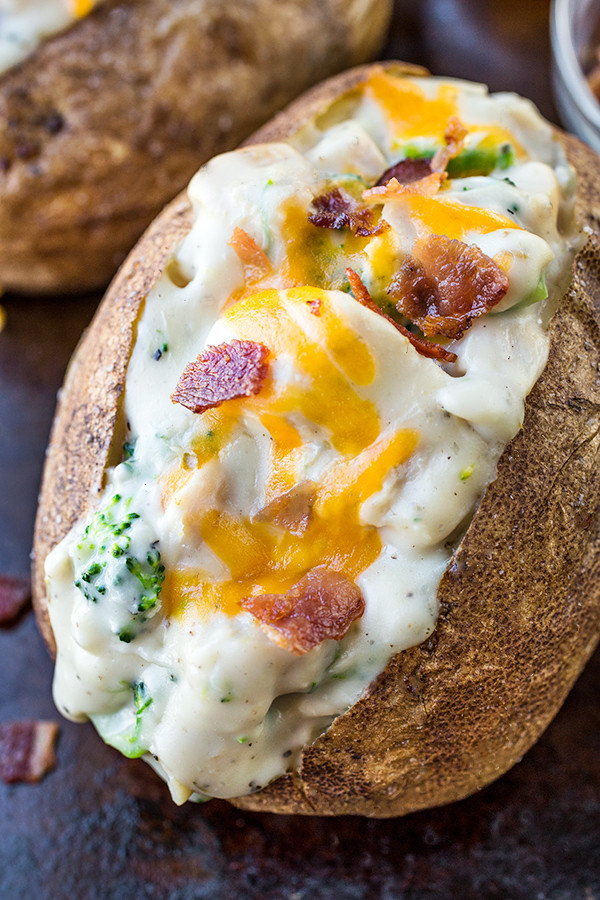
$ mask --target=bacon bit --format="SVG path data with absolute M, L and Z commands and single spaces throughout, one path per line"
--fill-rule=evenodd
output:
M 0 576 L 0 625 L 6 625 L 12 623 L 18 616 L 30 600 L 30 586 L 28 580 L 17 576 Z
M 242 600 L 242 607 L 254 616 L 272 641 L 296 655 L 303 655 L 326 639 L 340 640 L 348 631 L 353 622 L 363 615 L 365 606 L 361 591 L 348 577 L 324 566 L 318 566 L 311 570 L 284 594 L 270 594 L 254 597 L 247 597 Z
M 305 533 L 312 520 L 312 512 L 316 497 L 316 486 L 314 482 L 307 480 L 295 486 L 288 491 L 276 497 L 268 504 L 260 510 L 254 518 L 258 521 L 270 522 L 288 531 L 295 536 L 300 536 Z
M 355 298 L 358 302 L 375 312 L 380 314 L 395 325 L 397 324 L 376 304 L 366 286 L 356 271 L 349 267 L 345 269 L 345 274 L 349 282 Z
M 446 146 L 437 150 L 432 159 L 424 158 L 404 158 L 384 172 L 374 187 L 364 192 L 363 198 L 395 196 L 399 193 L 405 193 L 398 188 L 417 185 L 410 193 L 418 193 L 428 196 L 434 195 L 448 175 L 445 171 L 449 161 L 462 151 L 468 131 L 457 117 L 450 117 L 444 136 Z M 442 176 L 440 181 L 430 179 L 431 175 Z M 389 191 L 376 190 L 389 186 Z M 397 184 L 390 184 L 394 180 Z
M 252 284 L 271 274 L 273 270 L 272 265 L 268 257 L 251 236 L 246 231 L 239 227 L 235 227 L 228 243 L 240 260 L 244 268 L 245 279 L 248 284 Z
M 365 237 L 381 234 L 389 228 L 388 223 L 381 221 L 375 224 L 373 222 L 373 213 L 371 209 L 361 206 L 350 196 L 337 187 L 325 194 L 313 199 L 312 204 L 314 212 L 309 213 L 308 218 L 311 223 L 319 227 L 334 229 L 340 229 L 349 227 L 354 235 Z
M 375 186 L 383 186 L 393 178 L 402 185 L 409 184 L 420 180 L 426 177 L 432 173 L 431 160 L 426 158 L 405 158 L 394 165 L 385 171 L 377 182 Z
M 371 203 L 382 203 L 389 199 L 396 199 L 405 196 L 418 196 L 431 197 L 438 193 L 440 187 L 447 177 L 447 172 L 434 172 L 409 184 L 401 184 L 394 176 L 385 184 L 376 186 L 364 191 L 362 196 L 365 201 Z
M 323 303 L 322 298 L 312 298 L 307 302 L 310 312 L 319 318 L 321 314 L 322 304 Z
M 451 338 L 459 338 L 470 326 L 473 319 L 484 314 L 501 300 L 508 290 L 508 278 L 501 268 L 475 245 L 469 245 L 442 235 L 431 235 L 428 239 L 415 244 L 416 254 L 407 256 L 388 289 L 388 294 L 396 299 L 398 310 L 418 325 L 426 336 L 441 334 Z
M 58 726 L 56 722 L 31 720 L 0 724 L 0 778 L 7 783 L 39 781 L 55 764 L 54 744 L 58 733 Z
M 444 172 L 451 158 L 455 158 L 463 149 L 465 140 L 468 134 L 467 130 L 460 120 L 456 117 L 452 116 L 449 120 L 448 125 L 444 133 L 445 147 L 438 150 L 431 161 L 431 168 L 433 172 Z
M 393 325 L 402 335 L 408 339 L 418 353 L 428 358 L 437 359 L 449 362 L 455 362 L 457 358 L 456 354 L 446 350 L 439 345 L 420 338 L 404 326 L 398 323 L 384 312 L 375 302 L 358 274 L 350 268 L 346 268 L 345 272 L 356 300 L 374 312 L 380 315 Z
M 209 347 L 192 362 L 187 365 L 171 397 L 172 402 L 179 403 L 195 413 L 202 413 L 211 408 L 217 407 L 227 400 L 259 394 L 268 373 L 267 357 L 269 353 L 269 349 L 259 342 L 241 340 L 234 340 L 231 342 Z

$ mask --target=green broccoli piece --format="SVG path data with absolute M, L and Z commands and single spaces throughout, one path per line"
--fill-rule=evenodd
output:
M 134 456 L 136 443 L 134 439 L 129 441 L 126 441 L 123 445 L 123 458 L 125 461 L 129 460 Z
M 496 169 L 504 170 L 513 164 L 515 157 L 513 147 L 509 144 L 504 144 L 497 148 L 486 148 L 476 147 L 464 150 L 457 156 L 448 162 L 447 171 L 450 178 L 458 178 L 479 175 L 488 175 Z
M 142 740 L 143 714 L 154 702 L 147 686 L 143 681 L 123 685 L 127 691 L 132 691 L 132 697 L 119 714 L 97 715 L 92 717 L 93 722 L 106 743 L 116 748 L 124 755 L 129 758 L 138 758 L 148 751 Z
M 158 608 L 165 569 L 155 541 L 150 541 L 147 528 L 137 512 L 131 510 L 132 500 L 116 493 L 105 505 L 95 512 L 85 528 L 74 553 L 75 585 L 89 603 L 111 603 L 111 609 L 108 617 L 114 625 L 114 631 L 122 641 L 128 643 L 136 637 L 141 627 Z
M 455 157 L 449 160 L 447 167 L 447 171 L 450 178 L 461 178 L 473 176 L 489 175 L 497 169 L 504 170 L 510 167 L 515 162 L 515 151 L 511 144 L 505 143 L 497 147 L 477 146 L 465 149 Z M 406 158 L 414 158 L 431 159 L 434 155 L 434 150 L 421 148 L 410 145 L 404 148 Z

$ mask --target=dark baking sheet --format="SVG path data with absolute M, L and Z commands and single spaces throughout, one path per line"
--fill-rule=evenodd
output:
M 536 898 L 596 900 L 600 897 L 600 653 L 596 653 L 553 724 L 521 763 L 499 781 L 476 796 L 444 808 L 387 821 L 342 818 L 335 820 L 242 813 L 221 802 L 176 808 L 163 785 L 143 763 L 127 761 L 101 743 L 90 726 L 61 722 L 57 768 L 39 785 L 0 785 L 0 900 L 122 900 L 216 898 L 265 898 L 358 900 L 408 898 Z M 8 323 L 0 336 L 0 571 L 27 575 L 37 489 L 56 396 L 69 355 L 93 313 L 98 298 L 23 300 L 3 298 Z M 533 97 L 548 117 L 554 116 L 549 87 L 545 0 L 493 3 L 450 0 L 398 3 L 386 55 L 427 64 L 432 70 L 490 82 L 494 89 L 514 89 Z M 0 630 L 0 721 L 28 717 L 58 718 L 51 701 L 51 663 L 29 611 L 12 629 Z

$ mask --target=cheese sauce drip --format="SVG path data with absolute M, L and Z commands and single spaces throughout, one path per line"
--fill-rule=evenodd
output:
M 99 0 L 0 0 L 0 73 L 4 72 L 20 62 L 32 53 L 45 38 L 63 30 L 77 20 L 87 15 Z
M 403 78 L 378 70 L 360 90 L 353 91 L 285 143 L 251 147 L 215 158 L 193 178 L 189 190 L 195 222 L 145 301 L 126 381 L 125 412 L 129 429 L 122 462 L 108 473 L 106 490 L 96 509 L 47 558 L 49 609 L 58 648 L 54 688 L 57 704 L 70 718 L 91 718 L 102 737 L 129 756 L 143 756 L 166 779 L 176 801 L 248 794 L 299 763 L 301 751 L 359 698 L 394 653 L 423 641 L 436 626 L 438 582 L 486 487 L 494 477 L 498 458 L 522 423 L 525 398 L 541 372 L 549 350 L 545 325 L 566 287 L 577 239 L 573 221 L 574 179 L 561 147 L 530 104 L 511 95 L 489 96 L 481 86 L 436 79 Z M 417 243 L 437 235 L 477 246 L 508 277 L 508 290 L 492 309 L 474 320 L 459 340 L 438 339 L 457 359 L 447 364 L 425 357 L 392 322 L 353 297 L 345 269 L 352 267 L 379 306 L 403 323 L 386 289 Z M 319 566 L 339 574 L 359 587 L 366 607 L 340 640 L 325 639 L 300 656 L 278 643 L 243 606 L 244 599 L 284 594 Z M 210 346 L 249 341 L 269 349 L 269 372 L 257 393 L 228 400 L 198 415 L 170 399 L 184 368 Z M 448 163 L 448 179 L 432 189 L 390 191 L 379 199 L 365 193 L 400 159 L 433 157 L 445 144 L 448 124 L 454 117 L 468 129 L 464 143 Z M 315 200 L 334 189 L 371 214 L 372 229 L 322 228 L 309 219 Z

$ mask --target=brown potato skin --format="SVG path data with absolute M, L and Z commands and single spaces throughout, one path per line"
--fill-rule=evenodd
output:
M 382 45 L 391 14 L 392 0 L 247 0 L 233 4 L 217 0 L 106 0 L 67 30 L 44 41 L 29 58 L 0 76 L 0 284 L 7 290 L 30 293 L 81 292 L 106 285 L 140 234 L 204 161 L 219 152 L 233 147 L 308 86 L 346 67 L 371 59 Z
M 243 809 L 320 815 L 359 814 L 384 818 L 459 800 L 495 779 L 520 759 L 552 719 L 597 643 L 600 630 L 600 236 L 595 210 L 600 194 L 600 159 L 580 141 L 564 136 L 569 156 L 579 175 L 577 217 L 591 232 L 586 246 L 575 261 L 573 285 L 552 323 L 549 363 L 527 401 L 524 426 L 501 457 L 496 481 L 490 486 L 438 589 L 441 613 L 432 639 L 395 656 L 366 694 L 303 754 L 300 770 L 283 776 L 257 793 L 232 801 Z M 34 601 L 44 637 L 54 647 L 47 612 L 43 573 L 44 557 L 88 507 L 101 486 L 103 470 L 110 461 L 110 449 L 136 318 L 145 294 L 174 245 L 189 226 L 189 210 L 183 197 L 172 204 L 148 231 L 112 285 L 72 363 L 60 401 L 43 482 L 35 536 Z M 333 79 L 300 99 L 255 137 L 283 138 L 363 77 L 367 66 Z M 104 384 L 97 384 L 96 373 L 109 367 Z

